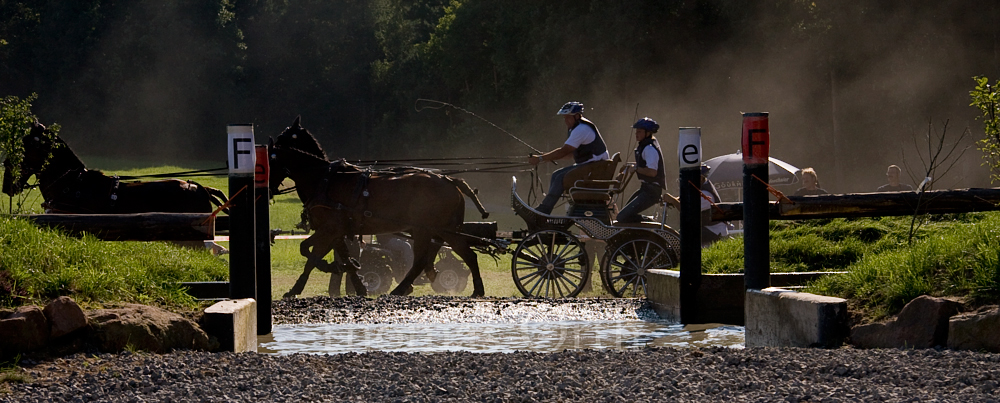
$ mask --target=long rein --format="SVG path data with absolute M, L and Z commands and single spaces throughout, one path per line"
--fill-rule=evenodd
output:
M 532 182 L 540 182 L 537 173 L 537 166 L 529 167 L 528 163 L 514 161 L 523 161 L 525 157 L 513 156 L 502 156 L 500 157 L 464 157 L 411 159 L 369 160 L 346 161 L 363 168 L 366 167 L 370 170 L 375 167 L 402 167 L 409 163 L 423 163 L 421 167 L 414 167 L 420 169 L 434 169 L 433 173 L 444 175 L 453 175 L 469 173 L 514 173 L 531 172 Z M 283 195 L 293 192 L 297 189 L 293 186 L 276 191 L 273 195 Z M 392 173 L 392 171 L 383 169 L 371 171 L 379 173 Z M 533 186 L 528 195 L 530 200 L 534 192 Z M 436 167 L 457 167 L 449 169 L 440 169 Z

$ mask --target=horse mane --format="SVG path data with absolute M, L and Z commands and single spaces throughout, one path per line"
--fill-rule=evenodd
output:
M 85 165 L 79 157 L 59 135 L 54 133 L 36 119 L 32 124 L 29 134 L 22 138 L 22 143 L 25 143 L 29 137 L 42 138 L 51 141 L 51 144 L 48 148 L 48 153 L 52 154 L 49 163 L 59 161 L 67 170 L 80 169 L 86 169 Z
M 298 125 L 298 119 L 295 124 L 287 129 L 278 136 L 279 142 L 290 142 L 289 147 L 324 159 L 328 161 L 327 154 L 317 139 L 306 129 Z M 288 133 L 289 130 L 294 130 L 297 132 L 290 134 Z
M 52 148 L 53 162 L 56 158 L 71 159 L 70 164 L 77 166 L 73 168 L 86 169 L 85 165 L 79 157 L 68 145 L 62 138 L 57 135 L 52 135 L 53 146 Z

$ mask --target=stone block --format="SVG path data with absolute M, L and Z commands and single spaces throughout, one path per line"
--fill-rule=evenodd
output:
M 219 343 L 219 350 L 235 352 L 257 352 L 257 304 L 255 299 L 241 299 L 221 301 L 214 304 L 205 310 L 202 320 L 202 326 L 209 335 L 216 337 Z
M 813 347 L 832 348 L 840 346 L 848 334 L 848 324 L 847 303 L 845 299 L 791 291 L 773 287 L 762 290 L 747 290 L 745 305 L 745 347 Z
M 992 309 L 973 313 L 958 315 L 950 318 L 947 344 L 948 348 L 961 350 L 987 351 L 1000 354 L 1000 308 L 994 307 Z
M 19 307 L 5 319 L 0 320 L 0 356 L 6 357 L 38 349 L 46 345 L 50 336 L 49 324 L 41 308 L 33 305 Z
M 944 346 L 948 343 L 949 323 L 949 318 L 958 313 L 961 307 L 959 303 L 945 299 L 932 297 L 924 295 L 916 298 L 905 305 L 896 319 L 883 323 L 876 323 L 854 327 L 851 331 L 851 344 L 861 348 L 932 348 L 936 346 Z
M 178 314 L 155 307 L 135 304 L 127 304 L 121 308 L 95 310 L 87 313 L 88 321 L 93 331 L 89 336 L 102 352 L 116 352 L 129 349 L 159 353 L 165 353 L 175 349 L 207 350 L 209 346 L 208 335 L 195 323 Z
M 54 339 L 73 332 L 87 326 L 87 319 L 85 314 L 81 307 L 71 298 L 67 296 L 62 296 L 50 302 L 43 310 L 44 313 L 50 324 L 51 332 L 51 337 Z

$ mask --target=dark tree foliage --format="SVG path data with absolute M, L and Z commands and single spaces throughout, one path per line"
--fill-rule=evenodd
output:
M 968 77 L 993 73 L 1000 67 L 996 3 L 965 0 L 876 1 L 870 0 L 653 1 L 413 0 L 225 0 L 168 2 L 96 0 L 66 1 L 0 1 L 0 95 L 40 94 L 35 104 L 42 121 L 63 123 L 63 135 L 85 154 L 122 152 L 220 159 L 226 123 L 255 122 L 260 136 L 276 134 L 297 116 L 337 155 L 353 158 L 389 158 L 404 155 L 441 155 L 443 146 L 465 155 L 487 149 L 506 155 L 528 152 L 469 115 L 447 110 L 416 112 L 415 101 L 424 97 L 462 106 L 544 148 L 553 141 L 551 115 L 564 101 L 581 100 L 603 107 L 593 111 L 599 118 L 629 121 L 635 102 L 665 104 L 658 111 L 672 111 L 685 101 L 706 112 L 691 118 L 707 126 L 744 108 L 768 109 L 786 116 L 775 130 L 808 135 L 814 149 L 800 153 L 809 164 L 836 169 L 880 159 L 892 142 L 872 133 L 900 134 L 900 122 L 960 117 L 933 115 L 958 104 L 967 108 Z M 855 153 L 844 148 L 860 140 L 869 142 Z M 611 115 L 613 102 L 629 116 Z

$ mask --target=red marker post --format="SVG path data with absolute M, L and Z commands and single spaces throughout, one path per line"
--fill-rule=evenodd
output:
M 745 284 L 745 289 L 763 289 L 770 286 L 769 250 L 769 200 L 767 187 L 768 177 L 769 141 L 768 112 L 743 113 L 742 140 L 742 152 L 744 164 L 743 193 L 743 205 Z
M 254 177 L 255 216 L 256 270 L 257 330 L 258 335 L 265 335 L 271 333 L 272 324 L 271 305 L 271 266 L 269 212 L 269 151 L 267 145 L 255 145 L 255 151 L 256 155 Z

